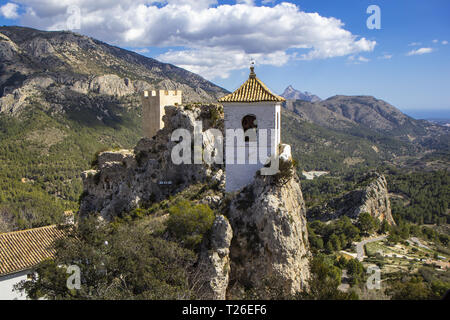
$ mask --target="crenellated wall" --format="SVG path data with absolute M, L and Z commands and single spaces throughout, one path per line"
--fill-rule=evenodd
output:
M 143 137 L 150 138 L 154 137 L 158 131 L 164 127 L 164 123 L 162 119 L 165 113 L 165 106 L 174 105 L 172 106 L 181 105 L 182 101 L 182 91 L 178 90 L 153 90 L 151 91 L 143 91 L 141 96 L 143 111 Z

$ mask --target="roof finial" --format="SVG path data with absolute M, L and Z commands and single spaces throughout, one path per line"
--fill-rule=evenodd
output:
M 252 59 L 250 63 L 250 73 L 249 78 L 256 78 L 256 75 L 254 71 L 255 61 Z

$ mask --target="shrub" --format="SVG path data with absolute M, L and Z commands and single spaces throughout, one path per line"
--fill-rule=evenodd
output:
M 170 215 L 167 224 L 167 228 L 170 234 L 176 238 L 187 248 L 196 249 L 201 242 L 204 236 L 211 228 L 215 217 L 213 211 L 205 204 L 193 204 L 192 202 L 185 200 L 181 200 L 169 208 L 169 213 Z

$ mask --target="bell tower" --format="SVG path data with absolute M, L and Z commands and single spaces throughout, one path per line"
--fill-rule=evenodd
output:
M 270 157 L 278 154 L 278 146 L 281 141 L 281 105 L 285 99 L 271 92 L 262 81 L 256 77 L 254 64 L 252 63 L 248 80 L 244 83 L 234 92 L 223 97 L 217 101 L 223 104 L 225 117 L 226 149 L 226 159 L 225 163 L 226 175 L 226 192 L 231 192 L 239 190 L 253 181 L 255 173 L 265 165 Z

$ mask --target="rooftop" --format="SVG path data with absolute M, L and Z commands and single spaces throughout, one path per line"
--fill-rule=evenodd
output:
M 254 72 L 254 68 L 253 65 L 250 69 L 249 79 L 243 84 L 234 92 L 223 97 L 218 100 L 220 102 L 239 102 L 243 103 L 260 102 L 282 102 L 286 100 L 282 97 L 277 95 L 271 92 L 261 80 L 257 78 Z
M 30 269 L 45 260 L 54 257 L 55 253 L 53 246 L 55 241 L 64 237 L 66 232 L 57 226 L 53 225 L 43 227 L 19 231 L 4 233 L 0 234 L 0 276 L 15 273 L 21 271 Z

